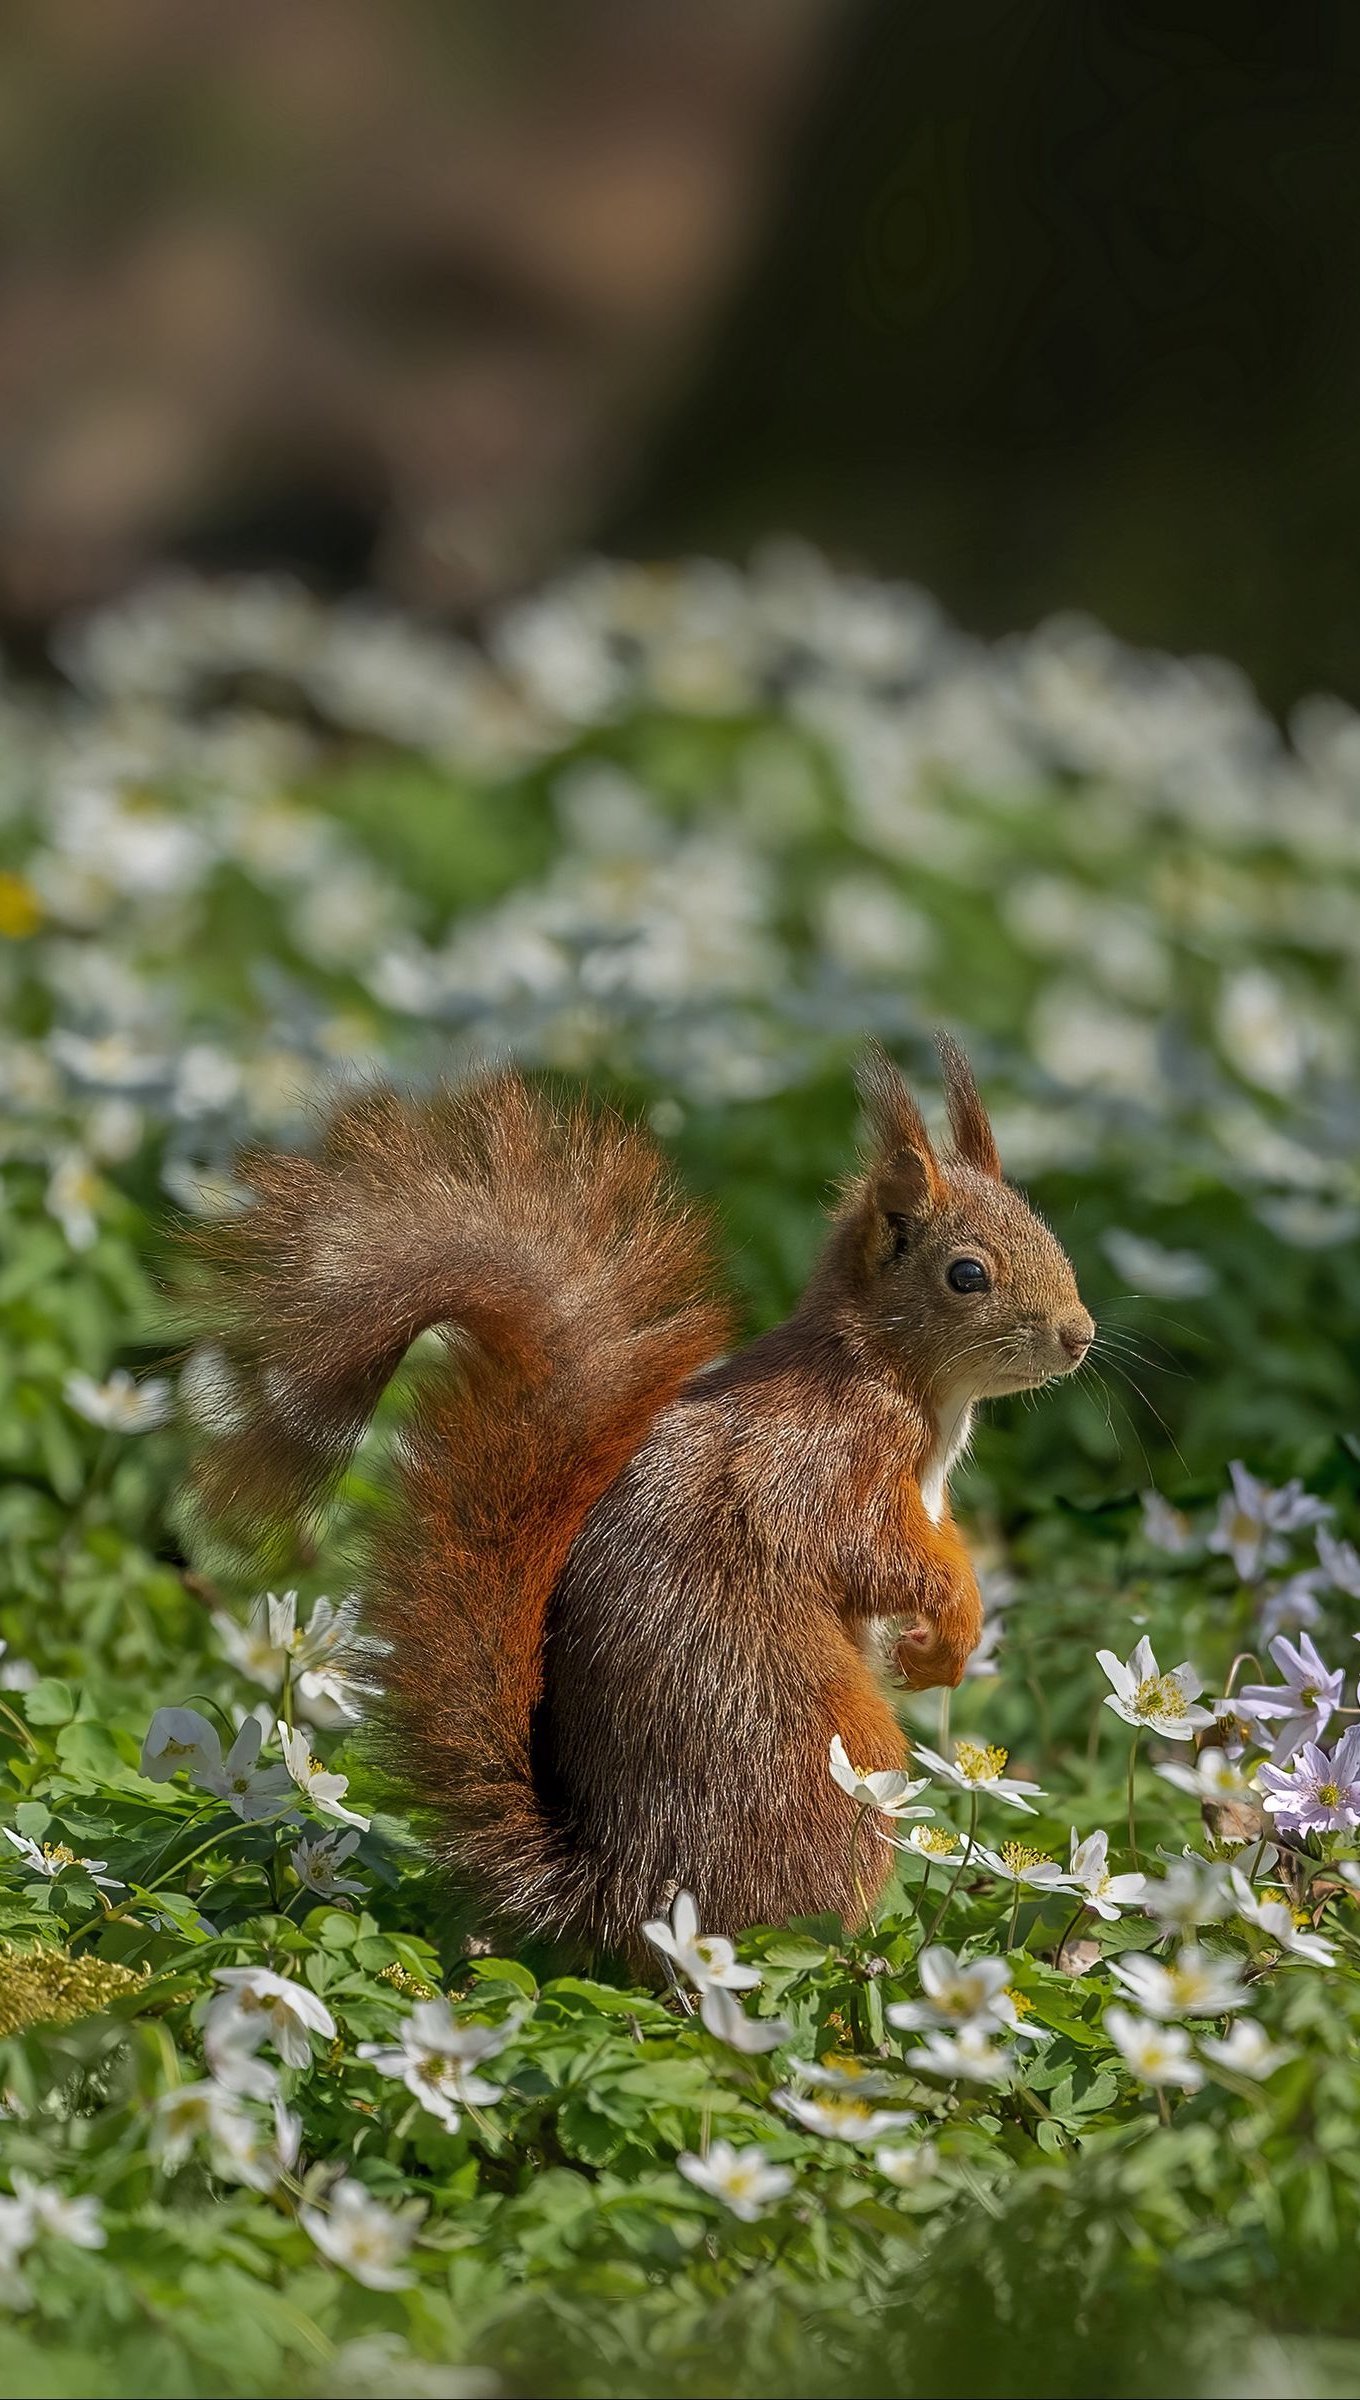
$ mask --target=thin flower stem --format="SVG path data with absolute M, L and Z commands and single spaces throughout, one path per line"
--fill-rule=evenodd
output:
M 1061 1936 L 1054 1953 L 1054 1965 L 1060 1967 L 1063 1954 L 1082 1916 L 1086 1913 L 1087 1904 L 1083 1899 L 1074 1911 Z
M 947 1755 L 949 1734 L 952 1691 L 948 1684 L 941 1686 L 939 1709 L 939 1721 L 937 1738 L 940 1755 Z
M 279 1705 L 281 1718 L 290 1734 L 294 1731 L 292 1696 L 292 1657 L 290 1652 L 285 1652 Z
M 1139 1869 L 1139 1857 L 1137 1845 L 1135 1808 L 1135 1773 L 1140 1729 L 1135 1728 L 1129 1754 L 1127 1790 L 1127 1821 L 1129 1846 L 1134 1871 Z
M 964 1852 L 953 1878 L 947 1888 L 937 1911 L 923 1937 L 923 1948 L 933 1941 L 946 1914 L 971 1857 L 975 1841 L 977 1825 L 979 1796 L 975 1786 L 970 1794 L 970 1821 Z
M 859 1855 L 863 1824 L 868 1811 L 863 1803 L 857 1806 L 851 1832 L 849 1861 L 851 1880 L 863 1921 L 863 1929 L 867 1931 L 871 1923 L 872 1913 L 870 1904 L 866 1897 L 859 1867 Z
M 1162 2127 L 1169 2128 L 1172 2121 L 1172 2113 L 1170 2099 L 1165 2087 L 1158 2085 L 1157 2090 L 1157 2098 L 1159 2117 Z
M 1260 1677 L 1265 1681 L 1266 1671 L 1258 1654 L 1248 1649 L 1238 1653 L 1233 1660 L 1226 1680 L 1224 1697 L 1231 1697 L 1236 1676 L 1242 1666 L 1249 1663 L 1255 1667 Z
M 1008 1929 L 1006 1947 L 1008 1954 L 1015 1948 L 1021 1892 L 1021 1886 L 1018 1876 L 1013 1885 L 1013 1892 Z
M 13 1708 L 6 1702 L 0 1700 L 0 1712 L 13 1726 L 16 1732 L 31 1752 L 37 1755 L 38 1745 L 31 1731 Z

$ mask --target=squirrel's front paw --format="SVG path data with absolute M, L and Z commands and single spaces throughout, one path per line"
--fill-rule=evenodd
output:
M 917 1690 L 957 1685 L 961 1682 L 974 1642 L 963 1643 L 930 1620 L 923 1618 L 903 1627 L 894 1650 L 895 1664 L 907 1689 Z

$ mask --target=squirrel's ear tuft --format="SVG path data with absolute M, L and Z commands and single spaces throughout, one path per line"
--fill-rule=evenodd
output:
M 949 1120 L 956 1154 L 963 1162 L 992 1179 L 1002 1180 L 1003 1172 L 992 1129 L 964 1051 L 951 1037 L 943 1032 L 936 1037 L 942 1067 Z
M 894 1062 L 877 1043 L 869 1044 L 857 1069 L 856 1085 L 875 1142 L 870 1173 L 875 1201 L 885 1215 L 918 1214 L 943 1198 L 944 1182 L 923 1113 Z

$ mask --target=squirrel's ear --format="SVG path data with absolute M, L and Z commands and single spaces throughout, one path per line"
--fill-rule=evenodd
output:
M 879 1045 L 870 1043 L 860 1063 L 855 1083 L 874 1138 L 874 1157 L 869 1171 L 876 1206 L 887 1216 L 919 1214 L 943 1198 L 944 1181 L 923 1114 L 894 1062 Z
M 994 1180 L 1002 1180 L 1003 1172 L 989 1118 L 979 1095 L 967 1057 L 959 1045 L 944 1032 L 937 1037 L 953 1144 L 961 1161 Z

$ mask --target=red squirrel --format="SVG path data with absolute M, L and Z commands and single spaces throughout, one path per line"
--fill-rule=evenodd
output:
M 413 1340 L 433 1327 L 444 1333 L 397 1442 L 396 1493 L 375 1534 L 365 1596 L 373 1629 L 385 1639 L 386 1720 L 393 1762 L 440 1829 L 437 1846 L 496 1922 L 627 1950 L 679 1887 L 695 1894 L 702 1922 L 731 1929 L 834 1909 L 852 1923 L 888 1874 L 886 1847 L 851 1871 L 854 1804 L 827 1770 L 833 1735 L 864 1770 L 903 1764 L 906 1744 L 876 1671 L 880 1627 L 896 1622 L 891 1655 L 909 1688 L 957 1684 L 982 1629 L 978 1587 L 946 1494 L 977 1400 L 1034 1387 L 1080 1366 L 1095 1332 L 1064 1251 L 1003 1174 L 989 1121 L 961 1050 L 941 1043 L 952 1147 L 942 1156 L 895 1065 L 874 1049 L 860 1075 L 873 1151 L 844 1189 L 824 1249 L 790 1319 L 729 1356 L 707 1225 L 680 1198 L 650 1137 L 581 1105 L 563 1109 L 508 1070 L 417 1100 L 378 1086 L 337 1106 L 314 1155 L 255 1154 L 242 1163 L 251 1205 L 195 1237 L 207 1271 L 199 1320 L 218 1349 L 231 1400 L 197 1464 L 197 1492 L 208 1517 L 257 1541 L 332 1488 Z

